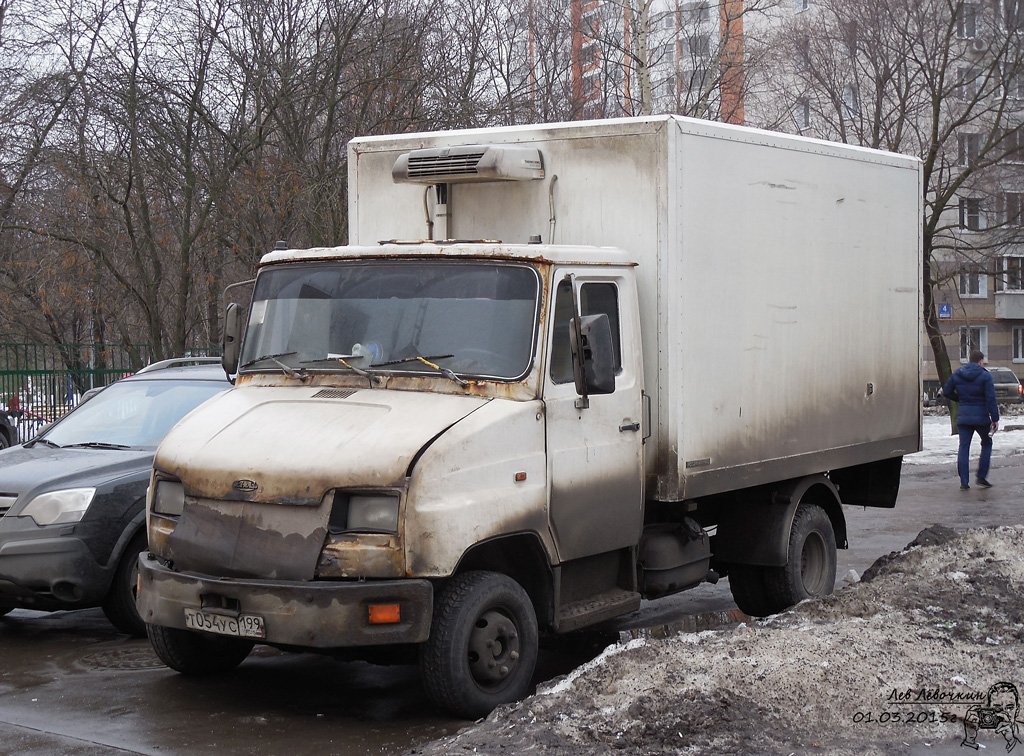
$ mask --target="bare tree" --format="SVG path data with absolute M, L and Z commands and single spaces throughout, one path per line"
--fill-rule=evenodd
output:
M 922 159 L 924 183 L 923 251 L 924 323 L 941 382 L 952 372 L 938 317 L 935 291 L 973 263 L 993 271 L 992 258 L 1008 245 L 1022 242 L 1019 206 L 998 214 L 993 206 L 1007 180 L 1019 186 L 1019 178 L 1007 174 L 1007 160 L 1020 157 L 1022 118 L 1019 110 L 1024 54 L 1019 37 L 1022 19 L 1015 0 L 981 4 L 962 0 L 818 0 L 811 12 L 801 14 L 785 28 L 780 40 L 789 60 L 788 72 L 777 80 L 776 97 L 791 109 L 787 127 L 835 140 L 915 155 Z M 978 204 L 978 218 L 963 213 L 965 196 Z
M 70 3 L 59 8 L 29 0 L 6 0 L 0 3 L 0 216 L 0 298 L 5 312 L 3 337 L 39 341 L 79 341 L 94 337 L 96 316 L 87 293 L 94 272 L 86 255 L 66 257 L 42 243 L 30 229 L 39 229 L 43 210 L 63 203 L 59 146 L 74 130 L 74 116 L 83 98 L 81 83 L 94 64 L 98 39 L 110 10 L 102 0 Z

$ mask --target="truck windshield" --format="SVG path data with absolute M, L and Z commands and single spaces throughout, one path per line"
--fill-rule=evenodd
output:
M 296 264 L 263 270 L 256 282 L 239 372 L 365 370 L 376 372 L 427 372 L 448 371 L 461 375 L 508 380 L 521 379 L 530 369 L 535 338 L 539 295 L 539 276 L 532 267 L 516 264 L 392 261 L 349 261 Z

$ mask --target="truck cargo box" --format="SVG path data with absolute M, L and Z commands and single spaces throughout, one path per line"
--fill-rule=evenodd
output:
M 698 497 L 920 451 L 921 175 L 917 158 L 674 116 L 579 123 L 362 138 L 350 142 L 350 244 L 370 244 L 389 239 L 455 238 L 620 247 L 637 262 L 646 392 L 651 401 L 651 433 L 645 453 L 647 498 L 668 501 Z

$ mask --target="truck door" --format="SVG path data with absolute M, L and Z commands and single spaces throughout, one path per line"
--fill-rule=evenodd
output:
M 631 277 L 612 273 L 574 274 L 572 281 L 564 278 L 564 271 L 556 273 L 554 303 L 544 387 L 550 492 L 550 517 L 552 531 L 562 562 L 638 544 L 642 526 L 643 427 L 642 368 L 635 285 Z M 578 408 L 570 348 L 569 321 L 574 313 L 573 286 L 582 315 L 606 314 L 611 325 L 616 373 L 613 393 L 589 396 L 589 407 Z

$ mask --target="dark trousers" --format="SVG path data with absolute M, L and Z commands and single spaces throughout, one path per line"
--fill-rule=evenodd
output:
M 981 450 L 977 473 L 977 477 L 983 479 L 987 478 L 990 466 L 991 453 L 993 441 L 989 433 L 990 425 L 968 425 L 958 424 L 959 436 L 959 445 L 957 463 L 958 473 L 963 486 L 969 485 L 970 474 L 969 465 L 970 449 L 974 434 L 977 433 L 981 440 Z

